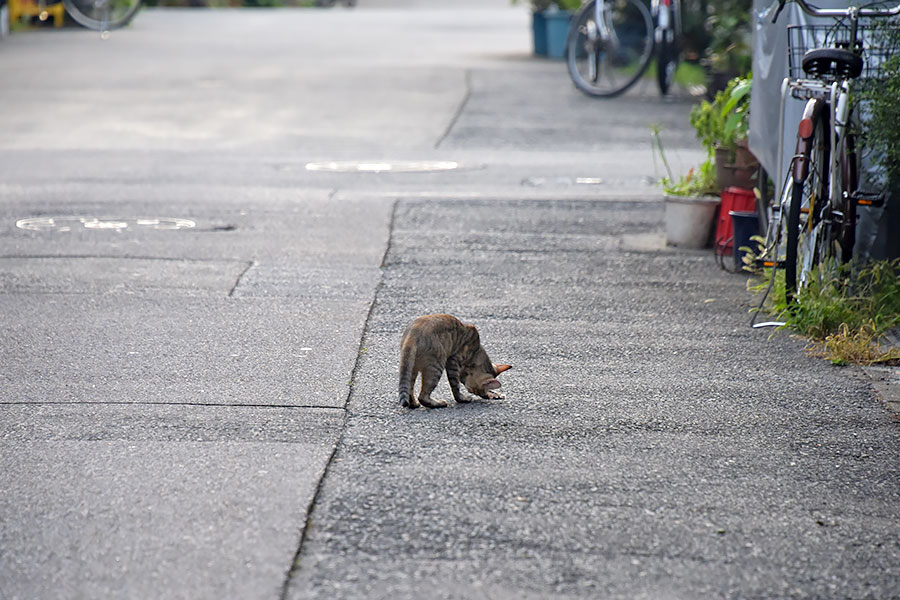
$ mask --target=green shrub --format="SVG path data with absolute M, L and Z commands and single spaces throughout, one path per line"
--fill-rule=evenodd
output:
M 711 70 L 738 75 L 744 75 L 750 71 L 752 64 L 751 31 L 750 21 L 753 14 L 752 0 L 708 0 L 706 27 L 710 37 L 703 60 Z
M 900 98 L 900 55 L 894 55 L 884 62 L 880 78 L 865 82 L 861 93 L 866 119 L 862 136 L 863 144 L 874 151 L 873 156 L 877 165 L 883 169 L 888 181 L 896 187 L 900 180 L 900 114 L 897 110 L 897 98 Z
M 715 96 L 713 102 L 703 101 L 691 109 L 689 121 L 696 131 L 697 137 L 708 152 L 712 155 L 716 147 L 724 147 L 734 152 L 739 141 L 746 140 L 748 135 L 750 94 L 753 79 L 737 77 L 729 81 L 725 89 L 718 92 Z

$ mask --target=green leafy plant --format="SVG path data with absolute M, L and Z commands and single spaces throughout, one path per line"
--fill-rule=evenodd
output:
M 749 105 L 752 77 L 737 77 L 730 81 L 724 90 L 717 93 L 712 102 L 705 100 L 691 109 L 689 121 L 696 131 L 698 139 L 711 156 L 719 146 L 726 148 L 733 154 L 737 149 L 738 144 L 747 139 L 749 127 Z
M 806 285 L 797 290 L 794 301 L 790 304 L 785 303 L 783 271 L 763 270 L 747 285 L 753 292 L 768 292 L 766 309 L 785 323 L 783 327 L 811 339 L 810 353 L 825 357 L 837 364 L 869 364 L 898 361 L 896 349 L 883 349 L 881 345 L 886 332 L 900 325 L 900 259 L 891 261 L 877 261 L 856 269 L 851 265 L 838 265 L 833 262 L 825 262 L 813 269 Z
M 881 69 L 881 75 L 878 79 L 865 82 L 861 96 L 863 102 L 864 128 L 862 139 L 865 146 L 873 151 L 874 162 L 883 170 L 889 184 L 896 188 L 900 183 L 900 113 L 898 113 L 896 100 L 900 95 L 900 55 L 894 55 L 884 62 Z
M 707 160 L 696 169 L 692 168 L 684 175 L 677 179 L 663 177 L 660 182 L 666 194 L 678 196 L 692 196 L 715 195 L 719 194 L 716 179 L 715 166 L 712 160 Z
M 652 145 L 657 151 L 664 165 L 667 175 L 661 178 L 660 182 L 666 194 L 677 196 L 698 196 L 719 194 L 716 178 L 715 165 L 710 157 L 696 169 L 692 168 L 684 175 L 676 179 L 673 175 L 669 164 L 659 135 L 662 129 L 662 125 L 651 125 Z

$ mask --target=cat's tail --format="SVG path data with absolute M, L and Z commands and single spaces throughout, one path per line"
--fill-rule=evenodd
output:
M 419 405 L 415 398 L 411 396 L 410 392 L 413 382 L 412 380 L 415 360 L 415 346 L 414 342 L 410 341 L 402 345 L 399 372 L 399 400 L 402 407 L 414 408 Z

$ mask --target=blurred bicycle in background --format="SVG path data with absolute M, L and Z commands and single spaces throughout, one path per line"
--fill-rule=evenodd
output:
M 103 32 L 125 26 L 130 22 L 141 7 L 141 0 L 62 0 L 67 13 L 79 24 L 87 28 Z M 48 6 L 54 3 L 44 0 L 38 0 L 38 17 L 44 22 L 49 16 Z
M 680 0 L 652 0 L 650 9 L 640 0 L 591 0 L 582 6 L 573 18 L 566 45 L 567 63 L 570 76 L 576 87 L 585 94 L 596 97 L 611 97 L 623 93 L 642 77 L 656 55 L 657 82 L 663 96 L 669 92 L 679 61 L 682 27 Z

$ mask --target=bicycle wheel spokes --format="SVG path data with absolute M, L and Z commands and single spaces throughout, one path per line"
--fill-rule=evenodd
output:
M 785 261 L 786 217 L 789 208 L 792 195 L 792 180 L 789 176 L 784 184 L 782 194 L 777 205 L 773 206 L 769 218 L 763 247 L 758 258 L 758 265 L 766 268 L 783 269 Z
M 575 16 L 567 41 L 567 63 L 570 75 L 577 88 L 588 95 L 604 97 L 613 96 L 623 92 L 636 82 L 647 68 L 653 51 L 653 25 L 648 9 L 638 0 L 606 0 L 600 10 L 605 23 L 598 23 L 596 19 L 595 2 L 586 3 Z

